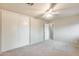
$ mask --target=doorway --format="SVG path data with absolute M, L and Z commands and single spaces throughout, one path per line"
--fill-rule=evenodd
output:
M 45 34 L 44 32 L 45 36 L 45 40 L 49 40 L 50 39 L 49 32 L 49 24 L 45 24 L 44 27 Z
M 49 23 L 47 24 L 48 23 L 44 24 L 44 28 L 45 40 L 51 40 L 49 39 L 53 40 L 54 38 L 54 29 L 55 27 L 53 23 Z

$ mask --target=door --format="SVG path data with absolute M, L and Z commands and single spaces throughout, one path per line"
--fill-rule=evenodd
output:
M 50 39 L 49 30 L 49 24 L 45 24 L 44 26 L 45 30 L 44 28 L 45 32 L 44 35 L 45 33 L 45 40 L 49 40 Z
M 45 33 L 44 32 L 45 36 L 45 40 L 54 39 L 54 24 L 45 24 L 44 27 L 44 31 Z

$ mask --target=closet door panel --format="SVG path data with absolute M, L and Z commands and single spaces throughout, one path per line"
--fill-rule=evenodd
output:
M 1 49 L 3 51 L 5 51 L 10 50 L 16 48 L 24 46 L 29 44 L 29 19 L 28 21 L 29 18 L 27 16 L 16 13 L 9 11 L 3 10 L 2 13 L 2 41 L 1 39 L 2 43 L 1 46 L 2 44 Z

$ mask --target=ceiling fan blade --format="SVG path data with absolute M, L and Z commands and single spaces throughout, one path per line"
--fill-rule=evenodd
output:
M 51 4 L 48 10 L 44 11 L 47 12 L 51 9 L 55 7 L 54 6 L 57 4 L 55 3 L 51 3 Z
M 50 9 L 55 8 L 53 7 L 57 4 L 55 3 L 51 3 L 50 7 L 43 13 L 37 16 L 36 18 L 40 18 L 44 16 L 43 15 L 49 11 Z

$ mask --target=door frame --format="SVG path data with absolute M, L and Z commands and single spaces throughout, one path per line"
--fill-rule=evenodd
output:
M 53 41 L 55 38 L 55 23 L 45 23 L 44 26 L 44 42 L 46 40 L 45 37 L 45 24 L 50 24 L 48 25 L 52 24 L 53 26 Z

